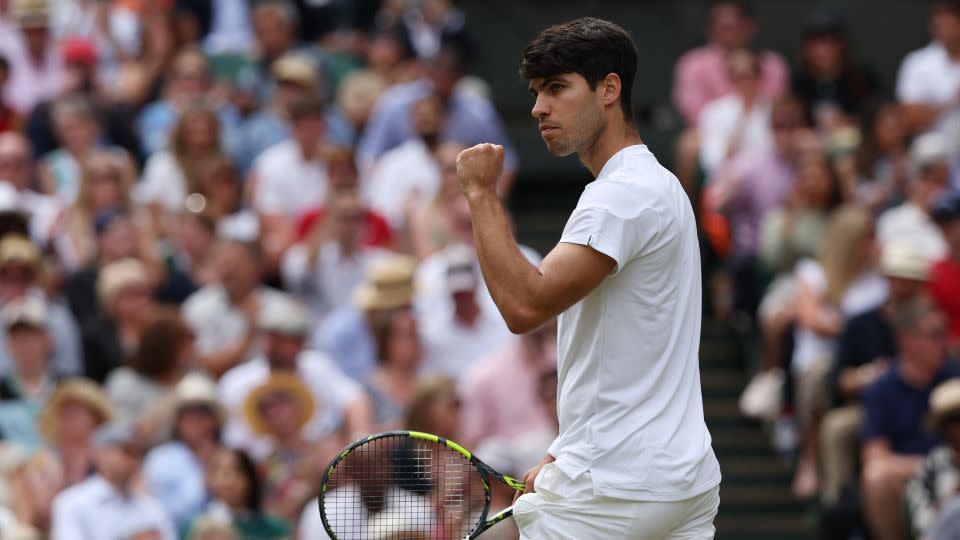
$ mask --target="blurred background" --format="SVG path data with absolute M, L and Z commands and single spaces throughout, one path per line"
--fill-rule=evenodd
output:
M 532 98 L 516 71 L 523 47 L 545 26 L 585 15 L 611 19 L 632 33 L 641 59 L 632 99 L 641 138 L 686 188 L 698 219 L 704 287 L 701 374 L 706 414 L 723 471 L 718 540 L 869 539 L 956 539 L 960 522 L 960 219 L 960 0 L 707 1 L 289 0 L 0 0 L 0 540 L 39 538 L 99 540 L 326 538 L 316 506 L 321 472 L 340 448 L 358 437 L 389 429 L 415 429 L 455 439 L 501 472 L 518 477 L 540 460 L 556 433 L 556 323 L 521 337 L 509 333 L 480 277 L 468 207 L 459 190 L 454 161 L 460 149 L 486 141 L 507 146 L 507 164 L 499 185 L 524 254 L 535 264 L 553 247 L 590 174 L 574 157 L 550 157 L 530 116 Z M 409 537 L 450 538 L 450 531 L 411 528 Z M 353 505 L 381 522 L 396 509 Z M 505 522 L 484 537 L 514 538 L 517 530 Z M 513 494 L 496 491 L 493 506 L 506 507 Z

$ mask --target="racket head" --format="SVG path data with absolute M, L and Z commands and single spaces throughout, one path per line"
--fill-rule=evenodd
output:
M 417 540 L 435 538 L 440 534 L 446 538 L 466 538 L 486 523 L 491 498 L 488 468 L 457 444 L 438 436 L 412 431 L 393 431 L 369 436 L 352 443 L 333 459 L 323 474 L 319 506 L 323 526 L 331 538 L 338 540 Z

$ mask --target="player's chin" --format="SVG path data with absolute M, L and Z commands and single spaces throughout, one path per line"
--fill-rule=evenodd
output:
M 547 149 L 551 154 L 557 157 L 564 157 L 572 154 L 577 150 L 571 145 L 563 144 L 559 141 L 545 141 Z

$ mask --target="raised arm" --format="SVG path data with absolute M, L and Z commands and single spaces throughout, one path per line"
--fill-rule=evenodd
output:
M 525 259 L 512 235 L 507 214 L 496 193 L 496 182 L 503 167 L 504 151 L 500 145 L 481 144 L 461 152 L 457 163 L 462 189 L 470 205 L 477 251 L 483 276 L 491 295 L 511 331 L 515 333 L 524 333 L 533 330 L 559 314 L 591 292 L 615 269 L 615 260 L 587 246 L 561 243 L 548 254 L 538 268 Z

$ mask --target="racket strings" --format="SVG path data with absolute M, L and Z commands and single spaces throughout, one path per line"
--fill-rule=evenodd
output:
M 336 464 L 328 482 L 328 490 L 322 498 L 328 524 L 338 540 L 461 540 L 477 526 L 486 507 L 486 491 L 481 474 L 469 460 L 443 444 L 396 435 L 371 440 L 351 451 Z

